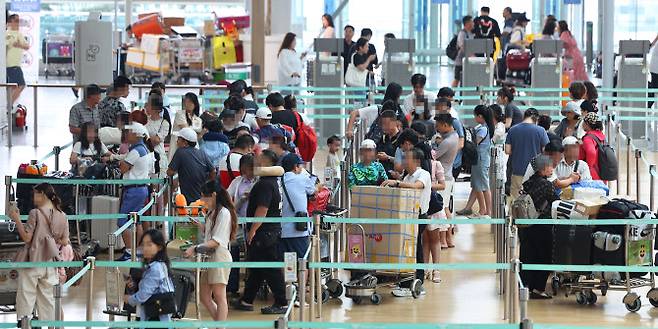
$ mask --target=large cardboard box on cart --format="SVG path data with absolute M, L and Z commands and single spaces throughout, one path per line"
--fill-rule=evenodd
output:
M 351 191 L 351 199 L 350 218 L 381 218 L 404 219 L 418 219 L 419 210 L 420 190 L 398 188 L 371 186 L 354 186 Z M 412 264 L 416 262 L 415 254 L 416 250 L 417 225 L 413 224 L 362 224 L 366 234 L 365 253 L 367 262 L 376 263 L 401 263 Z

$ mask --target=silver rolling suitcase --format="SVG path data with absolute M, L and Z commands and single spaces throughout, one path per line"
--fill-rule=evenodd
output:
M 117 219 L 113 219 L 109 220 L 105 219 L 91 220 L 91 239 L 98 241 L 100 248 L 104 250 L 108 248 L 108 234 L 114 232 L 118 229 L 117 224 Z M 93 196 L 91 200 L 91 214 L 119 214 L 120 206 L 119 198 L 105 195 L 99 195 L 97 196 Z M 115 248 L 117 250 L 124 248 L 123 240 L 118 236 Z

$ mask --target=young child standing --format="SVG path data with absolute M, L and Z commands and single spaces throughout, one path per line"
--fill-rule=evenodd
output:
M 332 183 L 327 186 L 333 187 L 335 179 L 339 177 L 340 173 L 340 163 L 341 159 L 340 152 L 342 145 L 342 141 L 337 135 L 333 135 L 327 139 L 328 153 L 325 170 L 325 181 Z

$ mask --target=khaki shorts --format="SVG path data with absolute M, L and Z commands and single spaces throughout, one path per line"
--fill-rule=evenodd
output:
M 516 200 L 514 199 L 518 198 L 520 192 L 522 188 L 523 180 L 523 176 L 519 176 L 513 175 L 511 177 L 511 188 L 510 186 L 511 201 Z
M 209 268 L 208 270 L 202 273 L 201 281 L 210 285 L 217 284 L 223 284 L 227 286 L 231 269 L 232 268 Z M 213 262 L 233 262 L 232 257 L 228 249 L 222 247 L 218 247 L 218 249 L 209 261 Z

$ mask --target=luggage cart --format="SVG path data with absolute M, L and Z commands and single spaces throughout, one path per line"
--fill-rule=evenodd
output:
M 206 74 L 206 67 L 204 57 L 204 48 L 205 40 L 201 37 L 176 37 L 170 39 L 170 46 L 173 56 L 173 75 L 170 80 L 180 83 L 184 81 L 189 81 L 191 77 L 195 77 L 203 81 L 204 81 Z
M 47 79 L 50 75 L 59 76 L 67 76 L 72 77 L 75 75 L 74 64 L 74 40 L 72 35 L 55 35 L 47 34 L 45 38 L 42 41 L 42 56 L 44 63 L 44 74 Z
M 369 299 L 372 304 L 379 305 L 383 299 L 382 295 L 378 293 L 378 288 L 411 281 L 410 290 L 411 288 L 412 297 L 417 298 L 421 295 L 422 287 L 421 281 L 415 277 L 415 271 L 375 271 L 344 284 L 345 297 L 351 298 L 355 304 L 361 304 L 364 300 Z M 347 244 L 347 261 L 353 263 L 365 263 L 369 252 L 366 248 L 366 240 L 369 236 L 375 239 L 384 239 L 383 235 L 368 233 L 364 226 L 351 224 L 347 226 L 346 234 Z M 410 257 L 415 257 L 415 255 L 403 255 Z M 388 225 L 389 227 L 395 225 Z
M 324 217 L 344 217 L 347 213 L 347 209 L 339 208 L 332 205 L 328 205 L 326 211 L 318 211 L 315 213 L 320 215 L 321 224 L 320 227 L 320 256 L 322 260 L 327 260 L 330 262 L 337 262 L 339 258 L 336 237 L 336 233 L 338 230 L 338 224 L 324 222 Z M 331 298 L 338 298 L 343 295 L 344 290 L 342 281 L 338 279 L 338 269 L 321 269 L 322 291 L 322 302 L 325 303 Z
M 18 283 L 18 276 L 19 274 L 17 269 L 2 269 L 0 272 L 0 313 L 8 313 L 15 312 L 16 298 Z M 24 242 L 14 242 L 10 243 L 4 242 L 0 244 L 0 262 L 13 262 L 17 252 L 21 250 L 24 246 Z M 10 223 L 10 228 L 12 223 Z
M 642 306 L 639 294 L 633 291 L 640 288 L 649 287 L 650 289 L 646 295 L 652 306 L 658 307 L 658 290 L 656 286 L 655 273 L 649 271 L 648 278 L 644 276 L 637 277 L 628 272 L 624 273 L 580 273 L 568 272 L 566 273 L 555 273 L 552 280 L 552 287 L 555 293 L 563 289 L 566 297 L 572 294 L 576 296 L 576 302 L 581 305 L 595 304 L 598 296 L 593 292 L 598 289 L 603 297 L 610 291 L 626 291 L 622 301 L 629 312 L 637 312 Z M 636 225 L 625 225 L 624 234 L 624 241 L 621 246 L 625 256 L 625 266 L 651 266 L 653 261 L 653 246 L 656 235 L 655 227 L 651 225 L 640 226 Z M 602 232 L 594 232 L 592 237 Z

